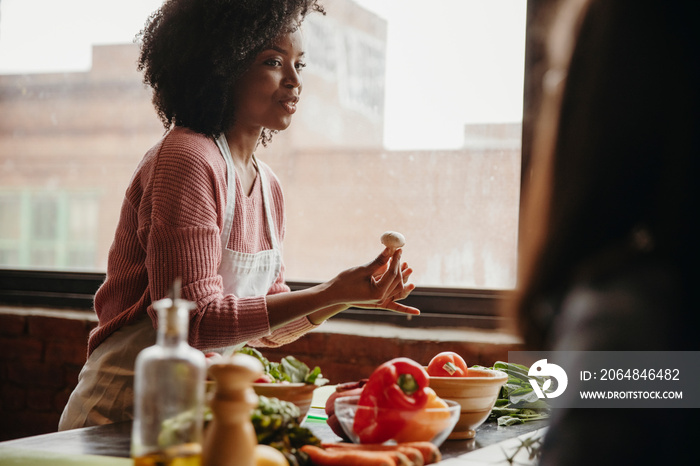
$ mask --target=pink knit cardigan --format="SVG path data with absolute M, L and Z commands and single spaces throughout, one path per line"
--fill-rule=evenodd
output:
M 177 127 L 167 133 L 159 143 L 149 150 L 139 165 L 126 192 L 114 240 L 109 252 L 106 280 L 96 294 L 94 305 L 100 324 L 89 334 L 88 355 L 112 333 L 147 313 L 157 329 L 157 315 L 151 303 L 166 296 L 175 278 L 182 277 L 182 297 L 196 303 L 196 309 L 190 312 L 189 342 L 192 346 L 203 350 L 228 346 L 247 341 L 254 346 L 278 346 L 293 341 L 316 326 L 306 318 L 300 318 L 271 334 L 265 296 L 244 298 L 223 294 L 222 278 L 217 272 L 222 257 L 221 236 L 226 205 L 227 182 L 225 162 L 216 144 L 212 139 L 184 128 Z M 238 177 L 236 181 L 236 201 L 233 225 L 228 248 L 238 251 L 252 253 L 271 248 L 264 212 L 260 179 L 258 175 L 250 196 L 244 195 Z M 266 170 L 271 187 L 272 196 L 271 209 L 280 242 L 284 239 L 284 199 L 279 181 L 269 167 L 260 162 L 260 169 Z M 283 268 L 278 278 L 267 294 L 288 292 Z

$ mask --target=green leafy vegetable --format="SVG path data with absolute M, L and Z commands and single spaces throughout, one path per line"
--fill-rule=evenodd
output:
M 520 424 L 529 421 L 548 419 L 549 415 L 540 411 L 541 410 L 529 409 L 501 408 L 499 409 L 495 408 L 492 412 L 491 416 L 497 419 L 498 426 L 508 426 L 516 424 Z
M 531 421 L 548 419 L 550 406 L 543 400 L 538 398 L 529 382 L 529 378 L 534 378 L 541 387 L 546 379 L 542 377 L 528 375 L 528 368 L 519 364 L 497 361 L 491 369 L 505 372 L 509 377 L 506 383 L 502 386 L 497 400 L 489 417 L 489 421 L 497 421 L 499 426 L 508 426 Z
M 321 386 L 328 383 L 328 379 L 324 379 L 318 366 L 311 370 L 306 364 L 292 356 L 287 356 L 281 359 L 279 363 L 270 361 L 266 358 L 256 349 L 249 347 L 242 347 L 238 352 L 255 357 L 262 363 L 265 372 L 276 382 L 303 383 Z

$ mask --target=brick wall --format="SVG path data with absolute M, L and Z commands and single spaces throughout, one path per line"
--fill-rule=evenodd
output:
M 294 342 L 279 348 L 260 349 L 262 353 L 272 361 L 278 361 L 283 357 L 291 354 L 311 367 L 319 366 L 324 376 L 334 384 L 368 377 L 378 365 L 390 359 L 401 356 L 410 358 L 426 366 L 433 356 L 442 351 L 453 351 L 463 356 L 470 367 L 475 364 L 489 366 L 498 360 L 507 360 L 508 351 L 521 349 L 515 340 L 495 333 L 490 338 L 488 333 L 479 333 L 479 338 L 468 338 L 478 332 L 471 332 L 462 339 L 430 338 L 429 334 L 440 336 L 438 331 L 431 330 L 422 336 L 416 334 L 401 336 L 360 336 L 356 334 L 344 334 L 329 332 L 313 332 Z
M 72 390 L 77 383 L 78 374 L 86 358 L 86 344 L 88 333 L 96 324 L 94 316 L 88 313 L 66 312 L 66 317 L 57 317 L 49 313 L 38 311 L 29 311 L 25 313 L 0 313 L 0 440 L 5 440 L 55 431 L 62 411 Z
M 94 314 L 87 312 L 16 310 L 5 312 L 0 310 L 0 441 L 56 431 L 59 418 L 71 392 L 77 383 L 78 374 L 85 360 L 88 333 L 97 324 Z M 507 351 L 518 349 L 517 341 L 494 334 L 481 334 L 452 332 L 457 337 L 443 338 L 440 331 L 393 330 L 365 324 L 347 324 L 364 326 L 356 332 L 337 333 L 338 324 L 330 322 L 325 331 L 315 331 L 284 347 L 262 351 L 267 358 L 274 361 L 291 354 L 313 367 L 318 365 L 333 384 L 367 377 L 376 366 L 389 359 L 399 356 L 406 356 L 426 365 L 433 355 L 441 351 L 455 351 L 467 359 L 468 364 L 492 365 L 496 360 L 507 360 Z

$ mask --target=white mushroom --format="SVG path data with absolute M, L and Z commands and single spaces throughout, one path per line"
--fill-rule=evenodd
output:
M 381 237 L 381 243 L 392 250 L 392 251 L 405 245 L 405 237 L 401 233 L 393 231 L 388 231 L 383 233 Z

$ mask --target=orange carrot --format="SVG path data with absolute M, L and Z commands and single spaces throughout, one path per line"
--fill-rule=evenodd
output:
M 325 449 L 311 445 L 303 445 L 300 450 L 308 455 L 313 465 L 318 466 L 397 466 L 397 463 L 390 453 L 378 451 L 330 450 Z
M 442 457 L 441 453 L 438 447 L 434 444 L 426 441 L 427 442 L 410 442 L 400 443 L 399 445 L 403 446 L 407 446 L 418 449 L 422 453 L 424 461 L 426 465 L 432 464 L 441 461 Z
M 323 443 L 321 447 L 328 449 L 341 449 L 359 451 L 374 451 L 397 452 L 407 457 L 407 458 L 412 466 L 424 466 L 425 462 L 422 452 L 418 449 L 410 446 L 374 444 L 356 444 L 340 442 L 334 443 Z
M 323 447 L 329 449 L 367 450 L 384 451 L 396 450 L 401 451 L 411 460 L 414 458 L 411 454 L 406 454 L 403 449 L 408 448 L 412 450 L 418 450 L 422 456 L 422 462 L 426 465 L 433 464 L 439 462 L 442 458 L 441 452 L 437 446 L 430 442 L 410 442 L 400 443 L 396 445 L 366 444 L 356 444 L 341 442 L 336 443 L 322 443 Z M 416 463 L 414 459 L 414 464 L 420 464 L 420 462 Z

